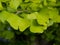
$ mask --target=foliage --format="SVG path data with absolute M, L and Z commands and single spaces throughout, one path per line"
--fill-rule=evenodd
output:
M 56 24 L 60 23 L 60 16 L 59 12 L 60 10 L 56 7 L 59 7 L 60 5 L 60 1 L 58 0 L 0 0 L 0 32 L 1 32 L 0 36 L 6 39 L 10 39 L 11 40 L 14 36 L 14 30 L 15 30 L 19 31 L 17 30 L 21 31 L 18 33 L 20 34 L 20 32 L 23 32 L 27 29 L 29 28 L 29 31 L 32 33 L 42 33 L 46 34 L 47 38 L 48 37 L 47 41 L 48 39 L 52 40 L 52 38 L 53 40 L 55 36 L 52 35 L 53 30 L 52 32 L 47 32 L 49 33 L 45 32 L 47 33 L 43 32 L 49 29 L 48 28 L 54 24 Z M 51 36 L 51 39 L 50 38 L 50 37 L 47 36 L 50 35 Z

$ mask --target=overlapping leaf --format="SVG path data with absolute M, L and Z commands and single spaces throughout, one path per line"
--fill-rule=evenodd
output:
M 1 12 L 0 13 L 0 20 L 4 23 L 8 17 L 9 17 L 7 12 L 5 11 Z
M 53 9 L 53 8 L 49 10 L 49 17 L 55 22 L 59 23 L 60 21 L 60 17 L 59 13 L 57 9 Z
M 43 25 L 47 25 L 49 22 L 49 18 L 41 14 L 39 15 L 37 15 L 37 20 L 39 24 Z
M 33 19 L 37 19 L 37 17 L 38 13 L 36 12 L 34 13 L 29 14 L 28 13 L 27 18 L 31 20 Z
M 37 11 L 39 8 L 39 4 L 37 3 L 38 4 L 34 3 L 32 3 L 28 6 L 31 7 L 32 10 Z
M 9 6 L 14 9 L 18 9 L 17 8 L 20 4 L 22 1 L 23 0 L 11 0 L 10 3 L 10 5 Z
M 0 14 L 2 15 L 0 20 L 5 21 L 6 20 L 11 26 L 12 27 L 16 30 L 18 30 L 19 27 L 20 31 L 24 31 L 26 28 L 30 26 L 30 22 L 27 20 L 23 19 L 16 15 L 11 13 L 9 13 L 5 11 Z
M 2 6 L 2 3 L 1 2 L 4 2 L 5 3 L 5 6 L 6 6 L 7 3 L 8 2 L 8 4 L 7 7 L 4 7 L 4 10 L 6 10 L 6 11 L 2 11 L 2 12 L 0 12 L 0 21 L 2 21 L 3 23 L 6 21 L 10 24 L 11 27 L 14 28 L 15 30 L 18 30 L 18 29 L 23 32 L 26 28 L 30 27 L 30 31 L 34 33 L 43 33 L 45 29 L 46 30 L 48 28 L 48 26 L 50 26 L 53 25 L 54 21 L 55 23 L 60 23 L 60 16 L 57 9 L 55 7 L 54 8 L 50 6 L 51 4 L 53 7 L 55 5 L 57 0 L 2 0 L 0 1 L 0 10 L 2 10 L 4 5 Z M 22 14 L 19 14 L 20 15 L 20 17 L 18 15 L 16 15 L 16 10 L 17 10 L 17 8 L 19 7 L 19 9 L 21 9 L 22 12 Z M 44 6 L 46 6 L 44 7 Z M 12 13 L 12 12 L 14 12 Z M 9 1 L 9 2 L 8 1 Z M 48 2 L 47 2 L 48 1 Z M 28 2 L 29 2 L 29 3 Z M 20 7 L 19 7 L 20 6 Z M 6 9 L 7 9 L 7 10 Z M 15 14 L 14 13 L 15 13 Z M 28 14 L 29 13 L 29 14 Z
M 34 33 L 43 33 L 45 29 L 46 31 L 47 27 L 48 26 L 42 26 L 38 24 L 36 20 L 32 20 L 30 28 L 30 31 Z

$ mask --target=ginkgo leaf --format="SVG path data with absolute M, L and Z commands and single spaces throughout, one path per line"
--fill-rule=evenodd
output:
M 20 17 L 15 14 L 10 13 L 5 11 L 3 11 L 2 14 L 1 19 L 2 21 L 5 20 L 10 24 L 10 26 L 16 30 L 18 30 L 19 27 L 20 31 L 23 31 L 30 26 L 30 21 L 28 20 L 26 20 Z M 4 17 L 3 18 L 3 16 L 4 16 Z
M 56 7 L 57 4 L 59 8 L 59 2 L 56 0 L 0 0 L 0 21 L 4 23 L 6 22 L 7 24 L 7 21 L 14 30 L 18 30 L 19 28 L 19 31 L 23 32 L 24 31 L 29 27 L 30 27 L 30 31 L 34 33 L 43 33 L 44 31 L 45 30 L 50 26 L 54 24 L 55 23 L 60 23 L 60 18 L 59 11 Z M 8 34 L 7 37 L 9 37 Z M 21 10 L 21 14 L 20 12 Z M 20 14 L 17 14 L 18 13 Z
M 41 8 L 41 11 L 39 13 L 39 15 L 42 15 L 47 17 L 48 19 L 49 17 L 49 8 L 45 7 Z
M 52 19 L 52 20 L 57 23 L 60 23 L 60 15 L 55 17 Z
M 43 33 L 44 31 L 43 32 L 44 29 L 40 26 L 30 26 L 30 31 L 34 33 Z
M 23 0 L 11 0 L 10 3 L 10 5 L 9 6 L 14 9 L 17 9 L 20 4 L 22 1 Z
M 20 14 L 19 15 L 19 16 L 25 19 L 26 19 L 28 14 L 24 13 Z
M 37 19 L 37 17 L 38 13 L 36 12 L 30 14 L 29 15 L 28 13 L 27 18 L 31 20 L 32 19 Z
M 7 11 L 11 12 L 15 12 L 17 11 L 9 7 L 7 7 Z
M 30 31 L 34 33 L 43 33 L 45 29 L 46 31 L 47 27 L 48 26 L 42 26 L 37 24 L 36 21 L 32 21 L 32 23 L 30 27 Z
M 25 10 L 28 6 L 29 4 L 30 6 L 30 3 L 26 4 L 28 3 L 21 3 L 20 5 L 23 10 Z
M 18 30 L 18 27 L 20 31 L 24 31 L 28 26 L 29 28 L 29 24 L 30 22 L 29 21 L 21 18 L 13 14 L 12 15 L 11 13 L 10 18 L 7 19 L 7 20 L 12 27 L 17 30 Z
M 54 22 L 58 22 L 59 24 L 60 20 L 60 16 L 57 9 L 52 9 L 54 8 L 50 9 L 49 14 L 50 20 L 51 18 Z
M 0 10 L 4 9 L 3 8 L 1 1 L 0 2 Z
M 31 7 L 32 10 L 37 11 L 38 10 L 40 5 L 37 3 L 38 4 L 34 3 L 32 3 L 28 6 Z
M 20 31 L 24 32 L 23 31 L 30 26 L 30 21 L 29 20 L 21 19 L 23 20 L 20 19 L 19 23 L 19 27 Z
M 7 21 L 11 26 L 12 27 L 16 30 L 18 30 L 18 20 L 19 20 L 18 16 L 14 15 L 15 14 L 12 14 L 8 15 L 9 17 L 7 20 Z
M 0 13 L 0 20 L 4 23 L 8 17 L 9 17 L 7 12 L 5 11 L 4 11 Z
M 19 27 L 20 31 L 24 31 L 28 26 L 29 28 L 29 24 L 30 22 L 29 21 L 21 18 L 14 14 L 12 14 L 8 17 L 11 17 L 7 19 L 8 23 L 15 29 L 18 30 Z
M 37 26 L 31 25 L 30 27 L 30 31 L 34 33 L 43 33 L 47 28 L 48 27 L 41 26 Z
M 54 23 L 54 21 L 53 20 L 49 20 L 48 26 L 52 26 Z
M 17 21 L 16 22 L 17 18 L 16 16 L 5 11 L 2 12 L 0 18 L 1 16 L 1 21 L 4 22 L 4 21 L 8 21 L 8 22 L 14 29 L 18 29 L 18 24 L 17 26 L 18 22 Z M 15 23 L 16 23 L 16 24 L 15 25 Z
M 49 13 L 49 16 L 51 19 L 59 15 L 58 10 L 54 8 L 48 8 L 50 9 L 48 13 Z
M 39 15 L 37 15 L 37 20 L 39 24 L 43 25 L 47 25 L 49 22 L 49 18 L 41 14 Z

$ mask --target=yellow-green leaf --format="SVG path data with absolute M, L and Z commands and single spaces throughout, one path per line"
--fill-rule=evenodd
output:
M 0 13 L 0 20 L 4 23 L 8 17 L 9 17 L 7 12 L 5 11 L 4 11 Z
M 37 17 L 35 17 L 39 14 L 36 12 L 34 13 L 28 14 L 27 17 L 29 19 L 37 19 Z
M 10 5 L 9 6 L 14 9 L 17 9 L 20 4 L 22 0 L 11 0 L 10 3 Z
M 21 30 L 22 32 L 27 28 L 30 26 L 30 21 L 29 20 L 21 19 L 20 18 L 19 25 L 20 32 Z
M 31 26 L 30 27 L 30 31 L 34 33 L 43 33 L 45 29 L 46 31 L 47 27 L 48 26 L 42 26 L 38 24 L 35 20 L 32 20 Z
M 12 27 L 17 30 L 18 30 L 18 20 L 19 20 L 18 16 L 17 16 L 13 14 L 9 14 L 8 16 L 10 17 L 7 19 L 7 21 L 11 26 Z
M 3 8 L 1 1 L 0 2 L 0 10 L 4 9 Z
M 37 20 L 39 24 L 43 25 L 47 25 L 49 22 L 49 18 L 41 14 L 39 15 L 37 15 Z

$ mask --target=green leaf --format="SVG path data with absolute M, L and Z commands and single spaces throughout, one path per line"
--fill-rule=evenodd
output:
M 29 2 L 31 0 L 25 0 L 25 2 Z
M 5 11 L 4 11 L 0 13 L 0 20 L 4 23 L 9 16 L 8 17 L 9 14 Z
M 17 30 L 18 30 L 18 27 L 20 31 L 23 31 L 30 26 L 30 21 L 26 19 L 21 18 L 14 14 L 10 14 L 9 18 L 10 16 L 10 18 L 7 19 L 7 20 L 12 27 Z
M 0 2 L 0 10 L 4 9 L 3 8 L 1 1 Z
M 22 1 L 23 0 L 11 0 L 10 3 L 10 5 L 9 6 L 13 9 L 17 9 L 20 4 Z
M 27 19 L 27 15 L 29 14 L 26 13 L 21 13 L 23 14 L 19 14 L 19 16 L 25 19 Z
M 30 27 L 30 31 L 34 33 L 43 33 L 45 29 L 46 31 L 47 27 L 48 26 L 42 26 L 40 25 L 35 21 L 33 19 Z
M 29 8 L 30 3 L 26 4 L 28 3 L 21 3 L 20 5 L 23 10 L 25 10 L 28 6 Z
M 28 23 L 31 23 L 27 20 L 21 18 L 14 14 L 10 14 L 8 19 L 7 20 L 10 25 L 15 29 L 18 30 L 19 27 L 20 31 L 24 31 L 27 27 L 29 27 L 30 24 Z
M 9 21 L 8 22 L 13 28 L 18 30 L 18 24 L 16 20 L 17 20 L 17 17 L 14 17 L 16 16 L 5 11 L 3 11 L 0 16 L 0 20 L 4 23 L 5 21 Z M 15 23 L 16 23 L 16 24 L 15 25 Z
M 53 20 L 49 20 L 48 26 L 52 26 L 54 23 L 54 21 Z
M 57 9 L 52 9 L 54 8 L 50 9 L 49 13 L 49 17 L 55 22 L 60 23 L 60 17 L 59 13 Z
M 31 20 L 33 19 L 37 19 L 37 17 L 35 17 L 39 14 L 36 12 L 30 14 L 29 15 L 28 13 L 27 18 Z
M 32 3 L 28 6 L 34 11 L 40 10 L 39 9 L 40 4 L 36 3 Z
M 37 15 L 37 20 L 40 25 L 47 25 L 49 22 L 49 18 L 47 16 L 40 14 L 41 15 Z
M 49 16 L 51 19 L 57 16 L 58 16 L 58 10 L 56 9 L 50 8 L 49 12 Z
M 32 26 L 34 25 L 30 26 L 30 31 L 34 33 L 43 33 L 43 28 L 40 26 Z
M 31 2 L 36 3 L 41 3 L 42 0 L 31 0 Z
M 7 2 L 11 0 L 9 0 L 1 0 L 1 2 Z
M 47 1 L 55 2 L 58 0 L 49 0 Z
M 44 0 L 44 5 L 47 6 L 47 0 Z
M 18 10 L 15 10 L 9 7 L 7 7 L 7 11 L 12 12 L 16 12 Z
M 15 14 L 10 13 L 5 11 L 4 11 L 0 14 L 2 14 L 0 17 L 2 18 L 0 20 L 4 21 L 2 22 L 7 21 L 10 25 L 10 26 L 16 30 L 18 30 L 19 27 L 20 31 L 23 31 L 30 26 L 30 21 L 22 18 L 20 17 Z
M 57 16 L 52 19 L 52 20 L 57 23 L 60 23 L 60 16 Z
M 16 30 L 18 30 L 18 19 L 20 21 L 18 16 L 14 15 L 16 14 L 10 14 L 10 12 L 8 16 L 10 17 L 7 19 L 7 21 L 11 26 L 12 27 Z
M 20 19 L 19 24 L 18 22 L 20 31 L 22 31 L 22 32 L 27 28 L 30 26 L 30 20 L 24 19 Z

